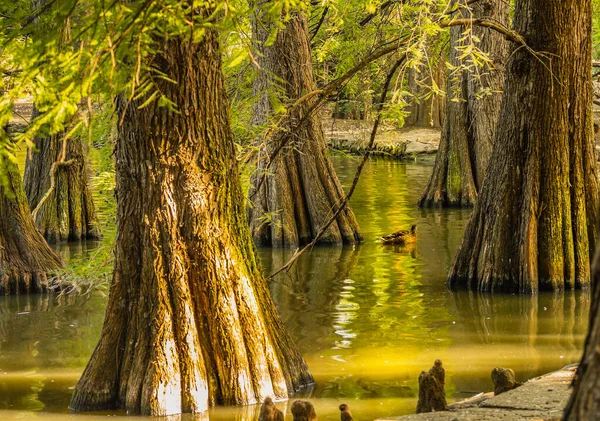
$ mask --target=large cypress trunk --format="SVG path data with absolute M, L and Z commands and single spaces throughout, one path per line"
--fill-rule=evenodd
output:
M 75 410 L 123 408 L 132 413 L 159 415 L 203 411 L 215 404 L 238 405 L 258 403 L 267 397 L 284 398 L 313 381 L 304 360 L 287 333 L 276 311 L 258 266 L 247 224 L 221 69 L 219 46 L 214 32 L 208 29 L 199 43 L 180 38 L 160 40 L 162 50 L 149 60 L 158 73 L 167 77 L 155 80 L 158 90 L 178 107 L 179 113 L 154 104 L 139 109 L 143 99 L 129 103 L 121 97 L 118 107 L 120 115 L 124 114 L 116 146 L 117 234 L 114 275 L 100 341 L 76 387 L 71 406 Z
M 64 141 L 64 132 L 53 135 L 36 137 L 35 142 L 36 151 L 28 152 L 25 168 L 24 179 L 25 191 L 37 225 L 47 241 L 53 243 L 61 241 L 86 239 L 98 237 L 98 233 L 95 210 L 89 185 L 87 164 L 82 139 L 75 137 Z M 34 118 L 37 113 L 34 107 Z
M 261 68 L 258 72 L 254 84 L 255 102 L 253 112 L 253 124 L 258 126 L 266 124 L 273 115 L 272 95 L 276 95 L 282 103 L 289 103 L 290 113 L 285 124 L 276 131 L 267 145 L 260 144 L 257 170 L 252 177 L 249 198 L 248 218 L 255 243 L 261 246 L 292 247 L 311 242 L 333 214 L 345 196 L 330 159 L 323 129 L 318 113 L 306 116 L 314 101 L 308 99 L 293 107 L 291 103 L 316 90 L 316 84 L 314 79 L 306 16 L 302 13 L 295 13 L 278 34 L 272 46 L 264 46 L 269 34 L 268 26 L 257 17 L 253 21 L 253 37 L 255 46 L 259 52 L 256 58 Z M 352 210 L 347 206 L 321 237 L 319 243 L 338 244 L 359 242 L 361 238 L 357 222 Z M 280 142 L 285 142 L 287 146 L 278 154 L 268 168 L 269 157 Z
M 451 27 L 449 61 L 452 67 L 448 74 L 446 104 L 439 149 L 431 177 L 419 201 L 419 207 L 471 206 L 476 202 L 478 192 L 481 188 L 491 152 L 499 116 L 504 78 L 504 69 L 509 49 L 508 42 L 503 35 L 492 29 L 474 26 L 471 35 L 479 39 L 478 48 L 489 56 L 493 64 L 456 73 L 456 69 L 461 65 L 462 49 L 471 41 L 464 33 L 464 26 Z M 472 4 L 472 15 L 477 18 L 488 18 L 509 26 L 509 3 L 504 0 L 482 0 Z M 460 9 L 456 13 L 468 18 L 471 14 L 464 9 Z M 467 0 L 455 0 L 464 4 Z
M 61 267 L 60 259 L 49 247 L 44 239 L 36 228 L 29 209 L 19 173 L 18 167 L 5 158 L 0 157 L 0 164 L 5 168 L 2 172 L 4 179 L 0 181 L 0 294 L 11 294 L 44 292 L 48 287 L 48 273 Z
M 532 57 L 531 53 L 521 46 L 514 47 L 509 61 L 499 126 L 485 181 L 448 278 L 448 284 L 451 289 L 466 288 L 487 291 L 507 291 L 530 293 L 539 290 L 562 290 L 589 286 L 590 277 L 590 249 L 596 244 L 599 203 L 595 148 L 593 137 L 591 66 L 591 0 L 524 0 L 517 3 L 514 17 L 516 30 L 533 50 L 545 52 L 545 56 Z

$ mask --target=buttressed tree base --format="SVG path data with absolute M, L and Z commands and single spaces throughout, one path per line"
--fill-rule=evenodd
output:
M 287 333 L 278 315 L 258 266 L 244 211 L 244 202 L 230 127 L 217 36 L 212 30 L 206 30 L 201 41 L 195 42 L 179 37 L 161 40 L 160 48 L 151 59 L 152 68 L 169 77 L 156 80 L 157 88 L 183 112 L 175 112 L 155 103 L 139 109 L 139 102 L 119 98 L 118 115 L 124 115 L 116 144 L 117 232 L 114 273 L 101 338 L 74 392 L 70 407 L 77 411 L 122 408 L 129 412 L 155 416 L 189 412 L 202 412 L 212 405 L 243 405 L 259 403 L 268 397 L 284 398 L 313 381 L 303 358 Z
M 23 187 L 18 167 L 7 159 L 0 157 L 0 164 L 4 167 L 2 173 L 6 179 L 0 181 L 0 294 L 34 293 L 43 292 L 48 289 L 48 274 L 61 267 L 60 259 L 50 248 L 35 226 Z
M 449 275 L 448 284 L 451 289 L 530 293 L 540 290 L 561 290 L 588 287 L 590 282 L 590 257 L 597 239 L 599 200 L 596 151 L 593 136 L 591 65 L 591 1 L 524 0 L 519 2 L 514 14 L 514 27 L 531 50 L 515 45 L 509 59 L 499 126 L 483 186 Z M 534 57 L 531 51 L 540 52 Z
M 327 145 L 323 128 L 317 112 L 308 113 L 315 101 L 309 99 L 298 101 L 304 96 L 317 89 L 313 73 L 307 18 L 302 12 L 294 13 L 283 29 L 279 30 L 273 45 L 265 46 L 270 32 L 265 27 L 265 22 L 259 22 L 260 16 L 253 20 L 253 37 L 256 47 L 260 53 L 257 57 L 261 67 L 254 82 L 254 92 L 257 97 L 253 111 L 253 124 L 260 126 L 268 122 L 273 111 L 272 96 L 279 95 L 281 103 L 287 100 L 297 101 L 290 109 L 286 125 L 273 134 L 267 145 L 259 145 L 260 149 L 257 168 L 253 176 L 249 197 L 251 202 L 248 212 L 249 221 L 255 243 L 260 246 L 293 247 L 311 242 L 334 213 L 346 197 L 327 152 Z M 362 240 L 357 222 L 351 208 L 347 205 L 319 239 L 319 244 L 353 244 Z M 271 163 L 270 156 L 281 143 L 285 144 Z
M 75 137 L 64 140 L 64 131 L 57 134 L 46 136 L 38 136 L 35 140 L 35 151 L 29 151 L 25 167 L 24 180 L 25 190 L 31 210 L 35 212 L 35 223 L 48 242 L 52 243 L 71 240 L 94 239 L 99 237 L 95 208 L 88 182 L 89 172 L 86 160 L 82 139 Z M 34 118 L 38 113 L 34 110 Z

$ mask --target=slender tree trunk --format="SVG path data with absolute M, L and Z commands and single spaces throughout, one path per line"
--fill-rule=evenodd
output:
M 488 28 L 472 27 L 472 35 L 480 40 L 477 48 L 488 54 L 494 65 L 457 72 L 450 70 L 448 74 L 446 108 L 446 114 L 443 125 L 439 148 L 431 177 L 419 201 L 419 207 L 462 206 L 472 206 L 475 202 L 482 185 L 489 159 L 500 112 L 505 63 L 508 57 L 508 42 L 500 33 Z M 473 17 L 485 17 L 509 26 L 509 2 L 502 0 L 481 0 L 472 5 Z M 451 27 L 449 61 L 454 69 L 461 65 L 462 48 L 472 41 L 465 40 L 464 27 Z M 466 18 L 472 15 L 464 10 L 459 10 Z M 467 0 L 456 0 L 465 4 Z
M 37 226 L 49 243 L 71 240 L 79 240 L 89 238 L 98 238 L 98 233 L 95 210 L 90 189 L 88 183 L 88 169 L 82 140 L 77 137 L 63 141 L 64 132 L 56 135 L 37 137 L 35 141 L 36 151 L 28 152 L 25 168 L 24 179 L 25 191 Z M 34 107 L 33 118 L 38 113 Z
M 253 176 L 249 197 L 251 203 L 247 214 L 255 243 L 260 246 L 293 247 L 310 242 L 333 214 L 345 195 L 328 155 L 328 151 L 323 128 L 317 112 L 310 116 L 299 128 L 295 127 L 305 116 L 313 101 L 307 100 L 295 107 L 291 106 L 289 125 L 279 128 L 268 145 L 260 145 L 259 164 Z M 254 91 L 257 98 L 253 112 L 253 123 L 258 126 L 266 124 L 273 115 L 273 95 L 277 96 L 282 103 L 293 102 L 316 89 L 312 66 L 306 16 L 302 13 L 296 13 L 287 23 L 284 29 L 280 30 L 273 45 L 268 47 L 264 45 L 269 33 L 262 22 L 253 21 L 253 37 L 255 45 L 259 52 L 257 59 L 261 67 L 254 83 Z M 357 221 L 351 209 L 347 206 L 318 242 L 331 244 L 354 243 L 361 240 Z M 286 146 L 266 170 L 268 157 L 276 145 L 289 140 Z
M 0 294 L 36 293 L 45 291 L 48 286 L 48 273 L 61 267 L 60 259 L 49 247 L 37 229 L 32 218 L 20 177 L 18 167 L 6 159 L 0 157 L 0 165 L 5 166 L 5 179 L 0 181 Z
M 545 57 L 534 57 L 525 49 L 519 46 L 514 47 L 509 61 L 499 126 L 485 181 L 448 278 L 448 286 L 453 289 L 466 288 L 484 291 L 507 291 L 530 293 L 539 290 L 563 290 L 590 286 L 590 250 L 596 242 L 599 204 L 595 148 L 593 137 L 591 66 L 591 0 L 524 0 L 517 3 L 515 14 L 515 29 L 533 50 L 545 52 Z
M 220 52 L 216 33 L 208 29 L 199 43 L 179 38 L 161 40 L 162 50 L 149 60 L 153 68 L 177 83 L 169 83 L 166 78 L 154 80 L 158 89 L 183 112 L 177 113 L 154 103 L 139 110 L 143 98 L 126 106 L 127 101 L 121 97 L 118 107 L 119 114 L 125 113 L 116 144 L 117 232 L 114 275 L 100 341 L 76 387 L 71 406 L 75 410 L 93 410 L 121 408 L 133 413 L 156 415 L 203 411 L 215 404 L 238 405 L 259 403 L 267 397 L 285 398 L 313 380 L 301 355 L 286 332 L 272 301 L 258 265 L 247 224 L 221 69 Z
M 597 245 L 592 267 L 592 271 L 593 277 L 591 306 L 588 333 L 585 345 L 584 352 L 573 383 L 574 389 L 569 402 L 565 411 L 564 420 L 580 421 L 589 420 L 597 420 L 598 414 L 600 414 L 600 359 L 598 356 L 598 349 L 600 345 L 600 244 Z

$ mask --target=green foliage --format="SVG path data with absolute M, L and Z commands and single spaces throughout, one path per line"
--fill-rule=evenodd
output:
M 155 80 L 169 80 L 164 72 L 152 64 L 151 56 L 163 53 L 164 40 L 176 37 L 197 43 L 210 28 L 224 34 L 237 31 L 241 34 L 246 26 L 250 8 L 246 0 L 221 1 L 139 0 L 130 1 L 108 0 L 47 0 L 39 2 L 18 0 L 0 4 L 0 41 L 4 47 L 0 66 L 5 76 L 11 68 L 16 70 L 2 80 L 3 95 L 0 101 L 0 125 L 4 126 L 10 118 L 14 101 L 30 91 L 41 115 L 32 122 L 24 132 L 16 135 L 11 140 L 5 131 L 0 131 L 0 154 L 14 160 L 14 149 L 19 145 L 31 146 L 35 135 L 56 133 L 67 127 L 79 128 L 87 125 L 93 110 L 90 98 L 100 95 L 111 98 L 121 93 L 129 99 L 141 99 L 144 106 L 156 100 L 160 105 L 172 108 L 174 104 L 156 89 Z M 275 0 L 270 3 L 269 14 L 278 18 L 288 16 L 290 11 L 304 7 L 302 0 Z M 249 44 L 238 43 L 229 58 L 229 68 L 241 67 L 249 54 Z

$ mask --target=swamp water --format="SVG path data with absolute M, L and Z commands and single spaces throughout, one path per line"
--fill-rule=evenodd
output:
M 556 369 L 579 360 L 587 328 L 590 295 L 584 293 L 544 294 L 534 297 L 503 295 L 451 294 L 445 288 L 445 278 L 470 213 L 466 210 L 419 210 L 415 205 L 433 167 L 431 157 L 408 162 L 374 159 L 366 165 L 351 204 L 366 240 L 358 247 L 317 247 L 303 256 L 288 274 L 281 274 L 270 283 L 270 290 L 289 331 L 303 353 L 317 382 L 313 390 L 304 394 L 314 403 L 320 420 L 339 420 L 338 404 L 348 403 L 356 420 L 364 421 L 382 417 L 414 413 L 417 393 L 417 378 L 421 370 L 428 370 L 436 358 L 442 359 L 447 370 L 446 387 L 449 401 L 492 389 L 490 371 L 497 366 L 513 368 L 521 381 Z M 88 297 L 0 297 L 0 420 L 61 420 L 90 421 L 125 415 L 121 412 L 71 415 L 67 408 L 73 389 L 97 342 L 102 327 L 105 298 L 100 293 Z M 255 421 L 258 417 L 258 406 L 243 408 L 217 408 L 202 416 L 170 417 L 175 420 L 226 420 Z M 415 247 L 406 249 L 376 243 L 377 237 L 414 224 L 418 224 L 418 240 Z M 267 274 L 291 257 L 292 251 L 261 249 L 259 253 Z M 346 188 L 351 183 L 359 157 L 335 157 L 335 165 Z M 63 248 L 66 255 L 91 254 L 97 242 Z M 291 401 L 279 404 L 289 420 Z

